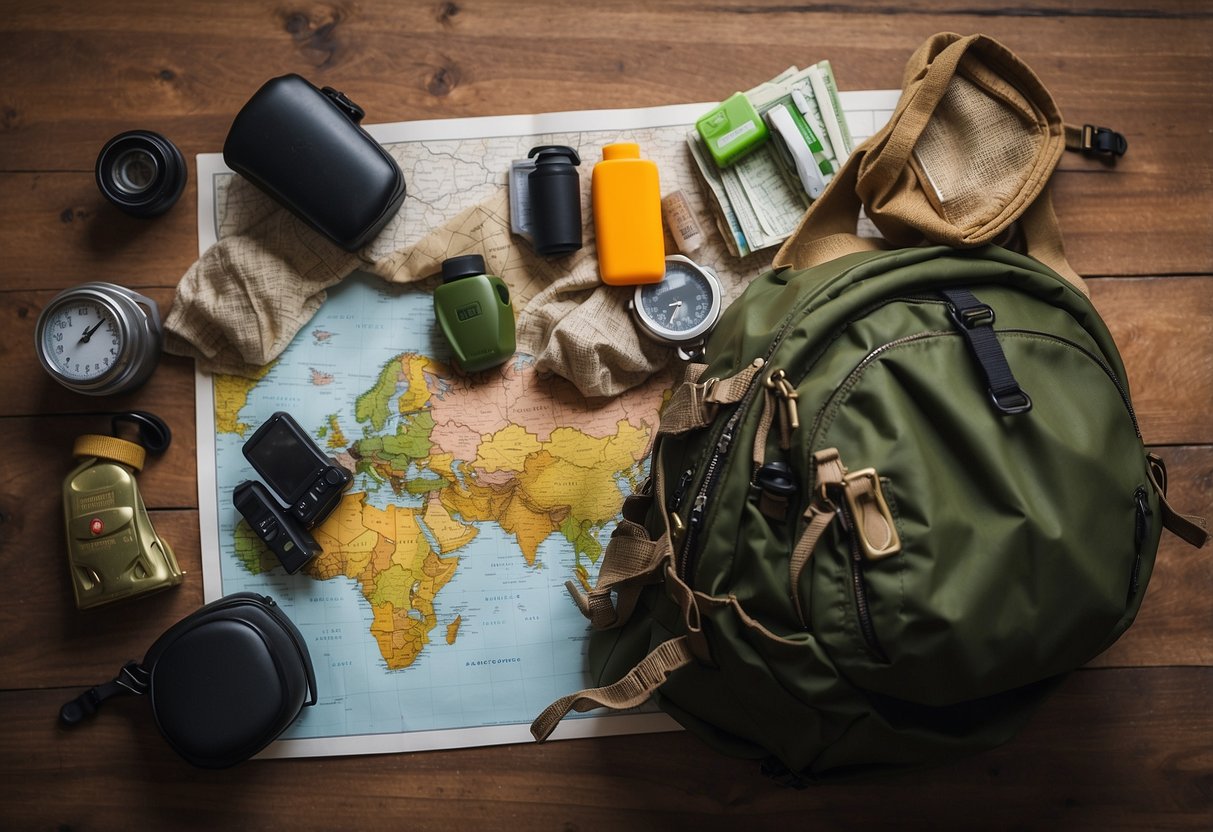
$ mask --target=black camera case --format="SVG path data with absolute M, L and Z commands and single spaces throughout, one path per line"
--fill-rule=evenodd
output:
M 223 155 L 226 164 L 347 251 L 355 251 L 371 240 L 398 211 L 407 190 L 402 172 L 390 155 L 359 125 L 365 112 L 345 95 L 329 87 L 318 89 L 299 75 L 291 74 L 268 80 L 236 115 L 224 144 Z
M 118 695 L 147 694 L 158 727 L 168 744 L 191 764 L 204 768 L 225 768 L 247 759 L 263 749 L 296 719 L 303 707 L 317 702 L 315 675 L 309 653 L 300 632 L 271 598 L 252 593 L 235 593 L 206 605 L 169 628 L 148 650 L 142 663 L 128 662 L 114 680 L 91 689 L 61 708 L 60 722 L 70 728 L 93 714 L 105 700 Z

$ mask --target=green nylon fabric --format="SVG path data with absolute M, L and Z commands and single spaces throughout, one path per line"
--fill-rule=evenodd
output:
M 710 480 L 701 527 L 689 548 L 687 583 L 701 594 L 733 602 L 699 606 L 713 664 L 695 663 L 673 674 L 659 690 L 659 703 L 686 726 L 723 751 L 746 756 L 774 755 L 791 771 L 813 778 L 934 761 L 1005 742 L 1063 674 L 1093 658 L 1128 628 L 1141 602 L 1161 533 L 1158 502 L 1147 477 L 1145 453 L 1129 401 L 1125 372 L 1109 333 L 1086 297 L 1032 259 L 992 246 L 964 252 L 938 247 L 855 254 L 806 271 L 772 271 L 758 278 L 725 314 L 709 342 L 706 377 L 728 377 L 762 356 L 765 370 L 784 369 L 796 390 L 800 425 L 785 452 L 772 429 L 762 455 L 789 465 L 799 489 L 787 517 L 773 520 L 759 511 L 752 459 L 763 403 L 761 384 L 753 399 L 720 410 L 712 426 L 683 435 L 662 437 L 655 461 L 671 484 L 691 469 L 689 494 L 701 493 L 723 425 L 739 411 L 732 440 Z M 814 491 L 813 453 L 835 447 L 848 469 L 876 468 L 903 544 L 899 555 L 853 566 L 850 534 L 836 521 L 827 529 L 795 588 L 789 576 L 789 556 L 806 523 L 800 517 Z M 995 311 L 999 344 L 1015 377 L 1034 404 L 1028 413 L 1007 416 L 993 407 L 980 369 L 938 291 L 964 287 Z M 683 632 L 680 611 L 660 586 L 653 586 L 625 627 L 594 634 L 589 658 L 601 685 L 620 678 L 654 646 Z M 660 512 L 651 510 L 647 524 L 654 537 L 663 532 Z M 691 498 L 669 507 L 685 518 Z M 800 600 L 806 624 L 796 614 L 793 592 Z

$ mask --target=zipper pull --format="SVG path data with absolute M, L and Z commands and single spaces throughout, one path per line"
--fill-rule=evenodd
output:
M 726 454 L 733 438 L 733 429 L 731 423 L 722 434 L 716 445 L 716 454 L 721 455 Z
M 873 467 L 846 474 L 844 478 L 844 498 L 854 525 L 854 535 L 866 560 L 880 560 L 898 554 L 901 550 L 901 542 L 890 510 L 883 494 L 880 479 Z
M 686 490 L 694 473 L 694 468 L 687 468 L 682 474 L 676 487 L 667 505 L 671 512 L 677 512 L 685 495 Z
M 780 429 L 780 447 L 785 450 L 790 449 L 791 445 L 791 433 L 799 428 L 799 421 L 797 404 L 798 394 L 789 381 L 785 370 L 781 368 L 773 370 L 765 379 L 764 383 L 768 390 L 776 397 L 781 400 L 782 406 L 775 413 L 781 417 L 777 419 Z

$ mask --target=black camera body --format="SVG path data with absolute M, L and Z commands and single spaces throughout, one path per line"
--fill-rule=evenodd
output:
M 257 472 L 277 497 L 285 502 L 285 507 L 260 482 L 242 481 L 233 494 L 233 502 L 255 533 L 276 554 L 289 574 L 296 572 L 322 550 L 308 531 L 328 517 L 351 482 L 351 475 L 322 452 L 287 412 L 275 412 L 247 441 L 241 450 Z

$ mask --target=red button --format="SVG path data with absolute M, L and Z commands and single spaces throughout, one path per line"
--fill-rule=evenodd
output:
M 100 518 L 95 518 L 90 521 L 89 527 L 92 535 L 100 535 L 104 529 L 104 524 Z

